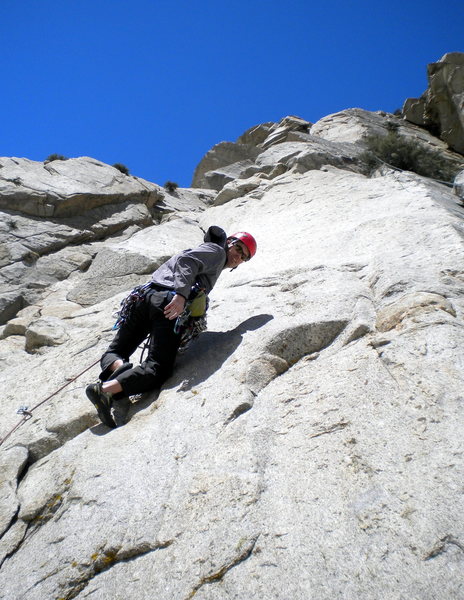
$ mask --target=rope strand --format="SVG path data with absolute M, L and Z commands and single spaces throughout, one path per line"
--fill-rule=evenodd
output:
M 373 156 L 381 163 L 394 170 L 398 171 L 402 173 L 407 172 L 411 172 L 392 165 L 386 162 L 372 152 Z M 448 186 L 449 187 L 454 187 L 454 183 L 448 181 L 444 181 L 432 178 L 433 177 L 423 176 L 425 175 L 420 175 L 418 176 L 425 177 L 426 177 L 431 180 Z M 416 175 L 418 175 L 417 172 Z
M 70 379 L 67 383 L 62 386 L 36 405 L 29 410 L 22 407 L 22 414 L 24 415 L 20 421 L 0 440 L 0 446 L 24 423 L 32 417 L 32 412 L 47 402 L 89 370 L 97 364 L 98 364 L 99 360 L 97 360 L 74 377 Z

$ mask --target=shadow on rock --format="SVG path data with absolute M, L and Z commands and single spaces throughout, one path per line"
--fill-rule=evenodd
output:
M 233 329 L 225 332 L 204 332 L 184 354 L 180 355 L 175 368 L 175 372 L 164 387 L 168 389 L 174 388 L 184 381 L 179 391 L 186 391 L 205 380 L 222 366 L 228 357 L 232 355 L 241 342 L 245 333 L 262 327 L 275 317 L 268 314 L 261 314 L 249 318 Z M 161 391 L 159 388 L 150 392 L 131 398 L 131 405 L 128 412 L 128 422 L 136 414 L 147 408 L 157 400 Z M 93 434 L 99 436 L 105 435 L 113 430 L 102 424 L 98 424 L 90 429 Z
M 249 318 L 233 329 L 225 332 L 206 332 L 201 335 L 184 354 L 180 355 L 177 362 L 174 375 L 169 381 L 165 388 L 171 389 L 177 386 L 182 381 L 181 391 L 186 391 L 204 381 L 221 367 L 228 357 L 232 355 L 241 342 L 245 333 L 260 328 L 274 318 L 271 314 L 261 314 Z
M 161 390 L 157 388 L 156 390 L 142 394 L 138 396 L 132 397 L 131 401 L 132 403 L 129 410 L 128 415 L 128 420 L 130 420 L 134 415 L 143 410 L 147 408 L 152 404 L 157 401 Z
M 103 423 L 99 423 L 89 428 L 91 429 L 88 430 L 94 435 L 99 437 L 104 436 L 114 430 Z

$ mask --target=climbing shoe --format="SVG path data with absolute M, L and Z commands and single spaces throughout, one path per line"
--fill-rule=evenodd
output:
M 121 394 L 122 398 L 118 398 L 119 394 L 115 395 L 113 399 L 111 410 L 111 416 L 117 428 L 125 425 L 128 421 L 128 414 L 131 404 L 131 403 L 128 397 L 122 396 L 122 392 Z
M 96 408 L 100 420 L 106 425 L 111 428 L 115 428 L 116 424 L 111 414 L 112 398 L 111 394 L 103 392 L 101 381 L 87 386 L 85 391 L 88 398 Z

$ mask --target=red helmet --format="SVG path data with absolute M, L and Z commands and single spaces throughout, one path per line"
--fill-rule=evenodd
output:
M 237 232 L 228 237 L 240 240 L 247 248 L 250 254 L 251 259 L 255 254 L 257 249 L 257 243 L 254 237 L 250 233 L 244 232 Z

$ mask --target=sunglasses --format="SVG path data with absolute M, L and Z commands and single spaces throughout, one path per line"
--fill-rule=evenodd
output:
M 233 243 L 233 245 L 237 250 L 240 255 L 241 260 L 245 262 L 249 261 L 251 257 L 248 255 L 238 241 L 237 241 Z

